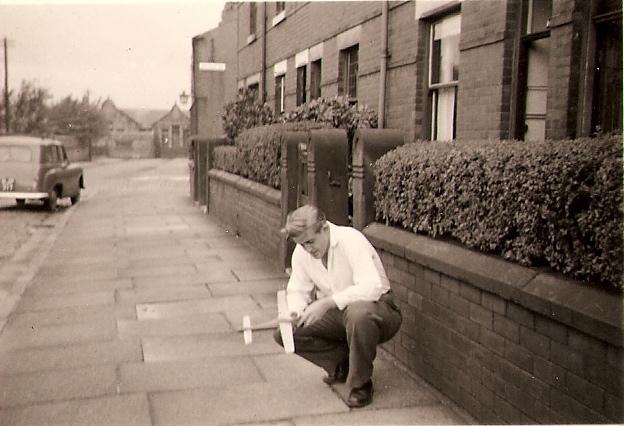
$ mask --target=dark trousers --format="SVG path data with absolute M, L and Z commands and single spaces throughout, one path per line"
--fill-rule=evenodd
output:
M 352 388 L 362 387 L 372 376 L 373 368 L 373 362 L 376 356 L 377 345 L 391 339 L 399 330 L 402 320 L 401 313 L 393 301 L 391 293 L 385 293 L 379 301 L 373 302 L 360 301 L 351 303 L 342 311 L 336 308 L 331 309 L 318 321 L 310 326 L 298 327 L 294 329 L 295 353 L 326 370 L 330 374 L 334 373 L 339 363 L 348 359 L 349 363 L 349 373 L 347 379 L 347 385 Z M 273 336 L 278 344 L 282 345 L 282 340 L 278 329 Z

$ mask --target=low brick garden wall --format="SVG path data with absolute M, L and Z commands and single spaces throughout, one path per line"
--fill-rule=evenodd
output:
M 282 241 L 279 232 L 281 225 L 281 191 L 217 169 L 212 169 L 208 172 L 210 204 L 209 214 L 214 217 L 228 229 L 243 238 L 265 256 L 276 264 L 280 264 L 279 255 Z
M 393 340 L 384 345 L 385 349 L 483 423 L 624 423 L 623 402 L 624 366 L 622 344 L 622 297 L 468 250 L 461 247 L 375 223 L 368 226 L 364 232 L 379 251 L 404 316 L 401 330 Z
M 622 319 L 622 297 L 585 285 L 468 250 L 459 246 L 435 240 L 374 222 L 363 230 L 379 252 L 405 320 L 397 336 L 383 346 L 384 350 L 446 395 L 482 423 L 624 423 L 624 373 Z M 209 214 L 249 243 L 277 265 L 283 266 L 283 241 L 278 231 L 281 226 L 280 191 L 223 171 L 213 169 L 208 172 L 209 184 Z

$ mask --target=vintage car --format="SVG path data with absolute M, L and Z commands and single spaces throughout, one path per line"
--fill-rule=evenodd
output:
M 79 201 L 81 190 L 84 186 L 83 168 L 70 164 L 66 151 L 61 142 L 51 139 L 16 135 L 14 136 L 0 136 L 0 198 L 15 199 L 18 205 L 23 205 L 26 200 L 41 200 L 50 211 L 55 211 L 57 207 L 57 202 L 59 198 L 69 197 L 73 205 Z

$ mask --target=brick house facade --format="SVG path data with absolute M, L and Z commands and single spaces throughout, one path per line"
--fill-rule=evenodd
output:
M 235 98 L 237 90 L 247 86 L 257 90 L 261 99 L 277 110 L 287 111 L 316 96 L 346 95 L 381 112 L 384 127 L 404 130 L 409 139 L 548 139 L 589 136 L 600 130 L 610 131 L 622 128 L 622 51 L 621 1 L 607 0 L 469 0 L 463 1 L 337 2 L 242 2 L 225 4 L 219 27 L 193 38 L 193 106 L 191 110 L 192 134 L 215 136 L 222 133 L 219 116 L 224 104 Z

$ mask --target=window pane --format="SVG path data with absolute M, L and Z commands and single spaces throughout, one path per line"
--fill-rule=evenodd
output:
M 454 15 L 434 24 L 433 29 L 433 37 L 431 51 L 431 74 L 430 78 L 431 84 L 442 83 L 447 83 L 453 81 L 457 81 L 459 77 L 459 47 L 461 20 L 460 15 Z
M 527 34 L 544 31 L 548 29 L 548 23 L 551 16 L 552 0 L 529 0 L 527 27 Z
M 622 100 L 623 88 L 622 83 L 623 79 L 622 42 L 622 20 L 617 20 L 601 23 L 597 26 L 596 61 L 594 87 L 595 98 L 593 104 L 592 130 L 609 132 L 622 129 Z
M 358 47 L 354 46 L 349 53 L 348 66 L 348 93 L 349 97 L 353 98 L 357 98 L 357 86 L 358 64 Z
M 250 19 L 250 34 L 255 34 L 256 30 L 256 3 L 252 2 L 249 3 L 250 11 L 250 15 L 249 13 Z
M 311 70 L 310 93 L 310 99 L 316 99 L 321 97 L 321 73 L 322 61 L 318 60 L 311 63 Z
M 306 66 L 302 66 L 297 69 L 297 106 L 306 103 Z
M 435 131 L 435 135 L 434 139 L 439 140 L 453 140 L 454 138 L 455 97 L 456 89 L 454 86 L 437 90 L 437 98 L 435 115 L 436 119 Z
M 358 64 L 358 52 L 359 46 L 354 44 L 354 46 L 341 51 L 339 57 L 339 70 L 338 93 L 340 95 L 346 95 L 351 98 L 357 98 L 357 86 Z
M 284 111 L 284 82 L 285 76 L 281 75 L 275 78 L 275 113 L 280 114 Z
M 527 83 L 526 89 L 525 108 L 525 131 L 524 140 L 545 140 L 545 134 L 546 108 L 547 101 L 548 83 L 548 68 L 550 45 L 550 38 L 543 38 L 530 43 L 528 50 Z
M 31 162 L 32 157 L 30 148 L 11 146 L 2 146 L 0 149 L 0 162 L 4 161 L 27 162 Z

